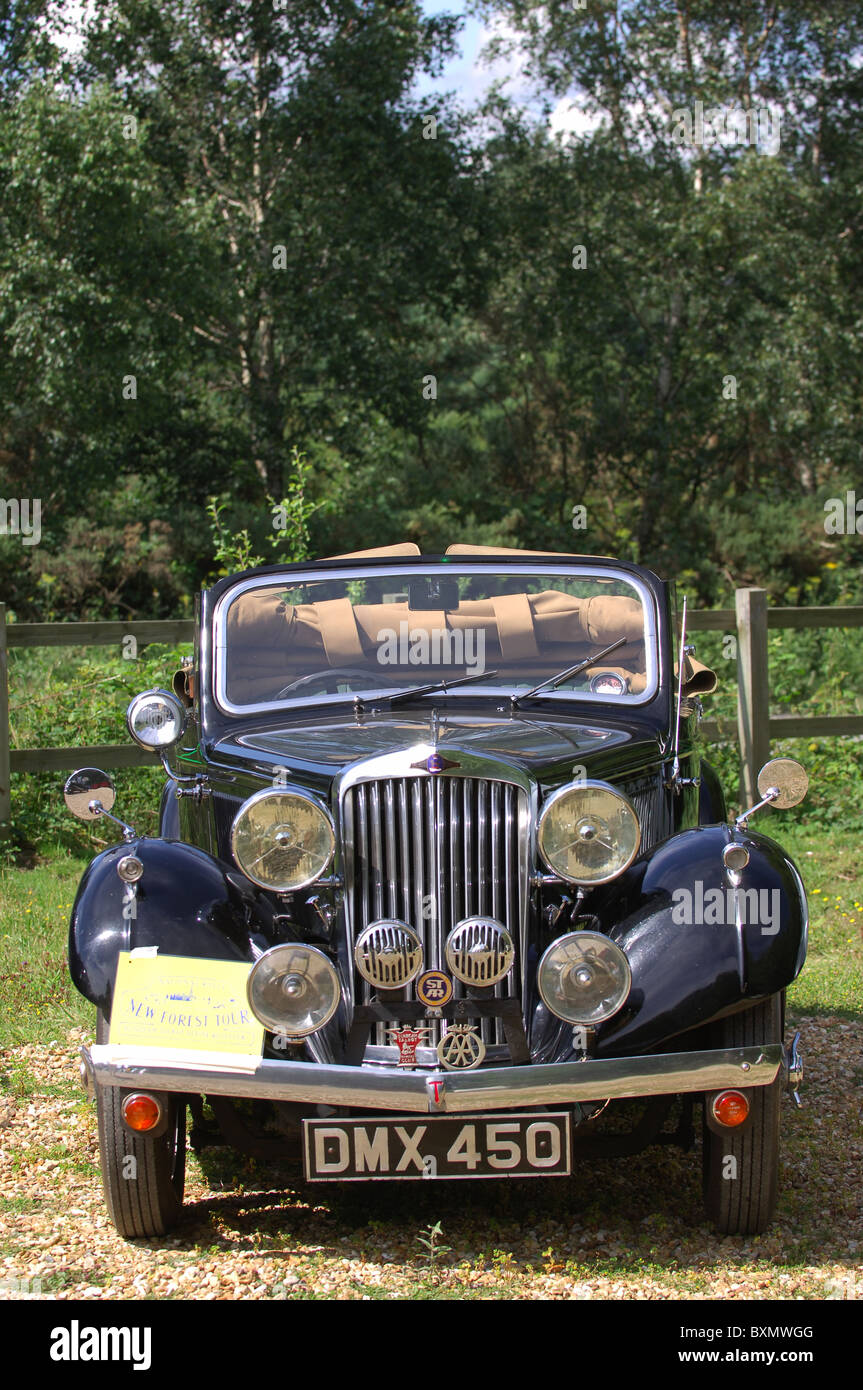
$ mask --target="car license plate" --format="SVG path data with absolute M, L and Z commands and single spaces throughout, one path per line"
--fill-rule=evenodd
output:
M 569 1113 L 532 1113 L 479 1116 L 394 1117 L 385 1119 L 317 1119 L 304 1121 L 304 1172 L 307 1181 L 328 1181 L 485 1178 L 489 1177 L 566 1176 L 571 1173 L 571 1130 Z

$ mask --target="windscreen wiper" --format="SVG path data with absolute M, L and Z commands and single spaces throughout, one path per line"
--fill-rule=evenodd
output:
M 422 686 L 411 688 L 390 693 L 385 691 L 371 699 L 363 700 L 358 696 L 354 696 L 354 705 L 358 712 L 362 712 L 367 704 L 377 704 L 382 701 L 387 701 L 390 705 L 430 693 L 446 693 L 453 688 L 495 676 L 497 670 L 475 673 L 447 681 L 442 680 Z
M 617 640 L 601 651 L 566 669 L 557 675 L 547 679 L 526 692 L 510 697 L 512 708 L 517 708 L 521 702 L 548 688 L 555 689 L 567 680 L 576 676 L 601 660 L 628 642 L 628 638 L 624 637 Z

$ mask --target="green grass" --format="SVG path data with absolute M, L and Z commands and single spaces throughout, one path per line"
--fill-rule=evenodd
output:
M 796 863 L 806 886 L 810 909 L 810 947 L 806 965 L 798 980 L 788 990 L 788 1006 L 793 1013 L 835 1014 L 858 1019 L 863 1013 L 863 864 L 860 859 L 859 834 L 846 830 L 829 832 L 793 825 L 783 834 L 778 830 L 773 831 Z
M 0 1045 L 33 1042 L 64 1041 L 71 1026 L 93 1026 L 94 1009 L 74 990 L 67 968 L 67 944 L 69 917 L 78 883 L 87 862 L 83 860 L 58 855 L 46 864 L 30 869 L 0 867 Z
M 44 1204 L 45 1199 L 37 1197 L 12 1197 L 0 1196 L 0 1214 L 23 1214 L 40 1210 Z

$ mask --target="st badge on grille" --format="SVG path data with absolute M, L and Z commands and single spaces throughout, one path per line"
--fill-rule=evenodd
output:
M 439 1061 L 447 1070 L 468 1069 L 477 1067 L 485 1058 L 486 1047 L 473 1025 L 465 1024 L 453 1024 L 438 1044 L 436 1050 Z
M 451 979 L 441 971 L 431 970 L 425 972 L 418 977 L 415 987 L 417 998 L 423 1005 L 433 1010 L 438 1010 L 453 998 L 453 984 Z

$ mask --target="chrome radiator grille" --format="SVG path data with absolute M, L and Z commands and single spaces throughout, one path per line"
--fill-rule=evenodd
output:
M 413 927 L 423 941 L 424 969 L 446 969 L 444 946 L 449 931 L 459 920 L 472 915 L 490 915 L 507 926 L 518 946 L 518 958 L 509 980 L 494 988 L 499 997 L 517 989 L 517 975 L 524 944 L 523 935 L 527 888 L 527 797 L 520 787 L 476 777 L 419 776 L 361 782 L 346 788 L 342 805 L 346 890 L 351 950 L 358 934 L 372 920 L 389 917 L 400 918 Z M 492 1020 L 482 1024 L 483 1040 L 491 1043 L 504 1040 Z M 371 989 L 361 978 L 357 979 L 358 999 L 368 1000 Z M 384 1024 L 376 1030 L 376 1044 L 387 1043 Z M 456 981 L 456 998 L 465 993 Z

